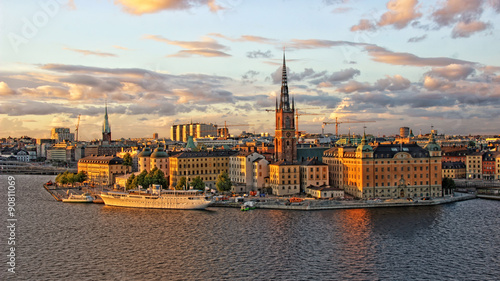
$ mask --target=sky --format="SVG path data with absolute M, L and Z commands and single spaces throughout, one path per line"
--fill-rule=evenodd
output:
M 339 133 L 362 133 L 364 126 L 367 133 L 380 136 L 398 134 L 400 127 L 410 127 L 415 134 L 428 133 L 432 128 L 448 135 L 500 134 L 500 57 L 498 50 L 500 19 L 500 0 L 443 0 L 439 1 L 393 0 L 388 1 L 336 0 L 301 1 L 289 0 L 262 1 L 258 0 L 115 0 L 85 1 L 51 0 L 29 1 L 1 0 L 0 8 L 0 136 L 48 138 L 52 127 L 69 127 L 73 132 L 80 114 L 79 140 L 101 139 L 105 103 L 107 104 L 113 139 L 151 137 L 156 132 L 161 137 L 170 137 L 170 125 L 193 122 L 222 124 L 227 123 L 231 134 L 238 134 L 242 131 L 274 134 L 275 114 L 265 109 L 274 109 L 281 85 L 281 71 L 285 52 L 290 96 L 295 100 L 299 115 L 298 130 L 320 134 L 323 122 L 375 121 L 339 124 Z M 325 133 L 334 133 L 335 125 L 325 125 Z

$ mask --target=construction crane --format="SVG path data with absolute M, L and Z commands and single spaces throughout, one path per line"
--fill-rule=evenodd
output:
M 346 123 L 372 123 L 377 121 L 357 121 L 359 120 L 353 121 L 345 121 L 339 122 L 337 117 L 336 117 L 334 122 L 323 122 L 322 127 L 322 134 L 324 134 L 324 131 L 325 125 L 330 124 L 335 124 L 336 128 L 335 129 L 335 134 L 337 138 L 338 136 L 338 128 L 339 124 Z
M 223 138 L 223 139 L 227 139 L 228 135 L 228 131 L 227 127 L 245 126 L 254 126 L 254 124 L 230 124 L 228 125 L 225 120 L 224 122 L 224 126 L 222 134 Z
M 79 126 L 81 114 L 79 114 L 77 119 L 76 130 L 75 128 L 76 136 L 76 143 L 78 143 L 79 130 Z
M 296 123 L 295 121 L 296 127 L 296 136 L 299 137 L 299 124 L 298 122 L 299 116 L 304 115 L 321 115 L 323 114 L 309 113 L 300 113 L 299 114 L 298 109 L 295 114 L 296 116 Z

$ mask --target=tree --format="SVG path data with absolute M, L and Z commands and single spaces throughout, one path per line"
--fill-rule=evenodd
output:
M 132 166 L 133 164 L 133 160 L 130 154 L 128 153 L 126 153 L 123 158 L 123 162 L 122 165 L 128 167 L 133 167 Z M 127 167 L 127 171 L 128 171 L 128 169 Z
M 442 186 L 443 192 L 447 193 L 451 193 L 456 187 L 454 180 L 450 178 L 445 177 L 442 181 Z M 449 192 L 444 192 L 447 191 Z
M 143 188 L 148 188 L 149 186 L 149 179 L 147 178 L 148 172 L 145 170 L 144 170 L 137 176 L 136 176 L 133 182 L 134 185 L 138 187 L 139 186 L 141 186 Z
M 204 191 L 205 189 L 205 184 L 201 178 L 202 177 L 198 176 L 193 179 L 193 180 L 190 184 L 193 188 L 194 189 L 200 190 Z
M 216 187 L 219 192 L 223 192 L 230 191 L 232 186 L 232 184 L 227 172 L 224 171 L 219 174 L 219 175 L 216 182 Z
M 181 177 L 177 183 L 177 185 L 175 187 L 176 190 L 184 190 L 187 183 L 186 177 L 182 176 L 184 177 Z
M 167 189 L 168 187 L 168 183 L 165 177 L 164 172 L 156 167 L 154 167 L 149 173 L 147 177 L 148 179 L 149 184 L 158 184 L 162 186 L 162 189 Z
M 87 174 L 83 171 L 78 172 L 75 176 L 75 181 L 81 183 L 87 180 L 88 178 Z
M 136 180 L 134 184 L 135 177 L 136 179 L 135 174 L 133 174 L 127 179 L 126 184 L 126 186 L 125 186 L 127 190 L 130 189 L 138 188 L 137 187 L 137 182 Z

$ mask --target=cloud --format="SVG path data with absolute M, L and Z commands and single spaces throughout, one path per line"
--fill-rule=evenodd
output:
M 111 46 L 117 49 L 124 50 L 132 50 L 130 49 L 122 46 L 116 45 Z
M 269 38 L 259 36 L 249 35 L 243 35 L 238 38 L 234 38 L 223 35 L 219 33 L 210 33 L 209 36 L 221 38 L 232 42 L 253 42 L 265 44 L 276 44 L 277 40 Z
M 417 11 L 417 7 L 416 6 L 418 2 L 417 0 L 390 0 L 387 4 L 388 11 L 382 15 L 377 25 L 380 26 L 393 25 L 396 29 L 401 29 L 405 27 L 412 21 L 421 17 L 423 15 Z
M 426 89 L 431 90 L 439 90 L 444 91 L 455 87 L 455 83 L 449 81 L 441 78 L 428 76 L 425 76 L 423 85 Z
M 176 53 L 177 54 L 167 55 L 167 57 L 190 57 L 194 55 L 196 55 L 206 57 L 225 57 L 232 56 L 228 54 L 220 51 L 208 49 L 194 49 L 192 50 L 182 50 Z
M 0 81 L 0 96 L 10 96 L 16 94 L 14 93 L 16 92 L 11 89 L 9 87 L 4 81 Z
M 371 31 L 376 29 L 376 27 L 373 23 L 366 19 L 361 19 L 359 23 L 356 25 L 352 26 L 350 30 L 354 32 L 357 31 L 362 31 L 366 30 Z
M 427 34 L 424 34 L 424 35 L 417 37 L 413 37 L 407 40 L 409 41 L 406 42 L 413 43 L 414 43 L 422 41 L 427 38 Z
M 362 83 L 357 81 L 351 80 L 348 82 L 339 86 L 337 89 L 338 92 L 345 93 L 361 92 L 382 91 L 388 90 L 389 91 L 398 91 L 405 90 L 409 88 L 411 84 L 409 80 L 405 78 L 400 75 L 394 75 L 393 77 L 387 76 L 386 78 L 377 80 L 374 84 L 366 83 Z
M 379 27 L 388 26 L 392 26 L 397 29 L 401 29 L 406 27 L 409 23 L 421 17 L 422 15 L 418 10 L 418 0 L 390 0 L 387 4 L 387 9 L 388 11 L 383 14 L 377 22 L 365 19 L 361 19 L 357 25 L 351 27 L 350 31 L 360 31 L 369 30 L 369 31 L 377 29 Z
M 413 54 L 407 53 L 397 52 L 393 52 L 381 47 L 376 46 L 372 45 L 373 46 L 366 46 L 365 48 L 372 57 L 374 61 L 390 64 L 397 65 L 427 66 L 445 66 L 451 64 L 474 64 L 473 62 L 467 61 L 457 59 L 442 57 L 427 58 L 419 57 Z
M 145 35 L 143 38 L 165 43 L 181 47 L 187 50 L 182 50 L 177 53 L 172 55 L 168 55 L 168 57 L 189 57 L 193 55 L 197 55 L 207 57 L 226 57 L 231 55 L 221 51 L 228 49 L 228 47 L 218 43 L 217 41 L 211 38 L 205 38 L 201 41 L 178 41 L 170 40 L 161 36 L 157 35 Z
M 265 51 L 267 52 L 263 52 L 259 50 L 257 51 L 255 51 L 247 52 L 247 57 L 250 58 L 271 58 L 272 56 L 272 54 L 270 50 Z
M 450 65 L 443 67 L 438 67 L 434 68 L 429 72 L 427 74 L 432 76 L 436 76 L 445 78 L 449 80 L 462 80 L 467 78 L 467 77 L 475 72 L 475 69 L 470 65 L 450 64 Z
M 200 6 L 205 5 L 210 6 L 213 1 L 201 0 L 115 0 L 115 5 L 121 5 L 124 11 L 128 13 L 136 15 L 140 15 L 148 13 L 155 13 L 164 10 L 183 10 L 191 8 L 195 6 Z M 209 8 L 212 9 L 212 7 Z
M 475 33 L 491 28 L 491 24 L 479 21 L 479 19 L 483 13 L 485 1 L 481 0 L 448 0 L 443 3 L 442 7 L 434 11 L 431 16 L 433 20 L 438 26 L 438 28 L 455 25 L 452 31 L 452 38 L 468 37 Z M 496 8 L 494 0 L 491 5 Z
M 337 72 L 335 72 L 330 75 L 326 75 L 322 78 L 311 81 L 312 84 L 316 84 L 320 87 L 332 87 L 334 83 L 346 81 L 351 79 L 358 75 L 362 72 L 356 69 L 350 68 L 349 69 L 345 69 Z
M 487 29 L 491 27 L 491 24 L 482 22 L 480 21 L 474 21 L 470 22 L 458 22 L 455 26 L 452 31 L 452 38 L 464 37 L 465 38 L 469 37 L 473 34 Z
M 102 52 L 88 50 L 76 49 L 64 47 L 63 49 L 71 51 L 80 53 L 86 56 L 89 55 L 91 55 L 103 57 L 119 57 L 115 54 Z

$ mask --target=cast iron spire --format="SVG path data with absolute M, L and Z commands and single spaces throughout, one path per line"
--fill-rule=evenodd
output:
M 282 109 L 286 111 L 290 111 L 289 94 L 288 95 L 287 77 L 286 66 L 285 57 L 285 53 L 283 53 L 283 61 L 282 80 L 281 92 L 280 103 L 280 109 Z

